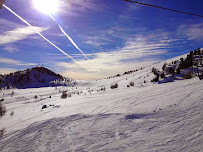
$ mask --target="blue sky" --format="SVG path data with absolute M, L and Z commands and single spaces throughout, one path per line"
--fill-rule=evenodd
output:
M 85 69 L 79 66 L 69 58 L 52 46 L 37 34 L 28 26 L 7 10 L 4 8 L 0 10 L 0 72 L 2 74 L 33 67 L 40 64 L 48 68 L 65 76 L 80 79 L 93 79 L 102 78 L 125 72 L 127 70 L 133 70 L 137 68 L 142 67 L 153 62 L 163 60 L 187 53 L 202 46 L 203 38 L 203 18 L 168 11 L 141 5 L 131 3 L 121 0 L 60 0 L 60 5 L 59 9 L 53 16 L 84 53 L 88 56 L 89 61 L 79 52 L 61 32 L 56 23 L 47 15 L 40 12 L 33 7 L 32 0 L 7 0 L 5 4 L 32 25 L 52 42 L 75 59 L 81 65 L 87 69 Z M 203 0 L 138 0 L 137 1 L 151 4 L 196 14 L 203 15 Z

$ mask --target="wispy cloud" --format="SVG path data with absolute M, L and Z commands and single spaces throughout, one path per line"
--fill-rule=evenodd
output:
M 6 30 L 5 29 L 5 28 L 9 28 L 7 27 L 14 28 L 21 27 L 21 25 L 15 22 L 14 22 L 1 18 L 0 21 L 0 29 L 2 29 L 1 32 Z
M 178 30 L 177 31 L 179 35 L 185 36 L 189 38 L 189 40 L 203 40 L 203 23 L 201 23 L 199 24 L 183 25 L 179 26 Z
M 140 62 L 134 63 L 127 63 L 117 62 L 110 64 L 109 64 L 108 60 L 105 64 L 105 61 L 100 60 L 98 63 L 99 59 L 94 59 L 89 61 L 88 60 L 88 64 L 86 60 L 86 65 L 88 65 L 89 69 L 89 71 L 85 71 L 75 66 L 75 65 L 64 62 L 58 63 L 54 66 L 56 66 L 56 71 L 60 73 L 64 76 L 65 76 L 76 79 L 84 79 L 88 80 L 104 78 L 115 75 L 119 73 L 123 73 L 124 71 L 133 70 L 137 68 L 138 68 L 150 65 L 156 61 L 153 60 L 145 61 L 138 63 Z
M 32 28 L 26 26 L 22 26 L 22 27 L 15 28 L 14 30 L 4 32 L 4 33 L 0 35 L 0 45 L 5 45 L 5 44 L 17 42 L 23 40 L 27 38 L 31 35 L 33 35 L 37 33 L 31 29 Z M 37 27 L 33 27 L 36 29 L 40 32 L 42 32 L 46 30 L 46 28 Z
M 111 26 L 108 30 L 100 29 L 92 29 L 92 31 L 90 31 L 89 30 L 88 35 L 80 35 L 85 38 L 83 39 L 86 39 L 86 42 L 91 41 L 91 42 L 104 43 L 113 41 L 111 38 L 112 35 L 111 30 Z
M 19 49 L 13 46 L 7 46 L 2 49 L 5 50 L 9 52 L 10 53 L 14 53 L 18 51 L 19 51 Z
M 0 57 L 0 63 L 3 64 L 4 64 L 12 66 L 34 66 L 39 64 L 36 63 L 25 63 L 18 60 L 16 60 L 8 58 Z
M 40 64 L 37 63 L 22 63 L 18 64 L 18 66 L 36 66 Z
M 68 76 L 67 77 L 75 79 L 88 80 L 92 80 L 105 78 L 105 77 L 98 74 L 83 73 L 79 71 L 77 72 L 72 72 L 64 71 L 60 73 L 64 76 Z
M 17 60 L 6 58 L 2 58 L 1 56 L 0 61 L 0 63 L 8 64 L 17 65 L 21 64 L 21 62 Z
M 83 43 L 87 43 L 86 44 L 98 47 L 101 46 L 108 44 L 103 42 L 98 42 L 98 41 L 94 39 L 95 40 L 89 40 Z
M 102 8 L 101 4 L 100 6 L 96 5 L 94 0 L 61 0 L 60 3 L 60 8 L 61 8 L 59 12 L 61 14 L 68 15 L 66 14 L 71 15 L 77 15 L 81 14 L 78 12 L 82 12 L 86 10 L 93 10 L 97 11 L 102 9 Z
M 91 79 L 96 77 L 100 78 L 109 76 L 124 72 L 124 71 L 129 70 L 135 69 L 141 67 L 145 65 L 148 65 L 159 59 L 157 56 L 161 55 L 166 54 L 169 46 L 168 42 L 160 42 L 153 39 L 158 36 L 156 35 L 150 35 L 146 36 L 140 35 L 135 35 L 130 38 L 126 39 L 124 46 L 108 52 L 100 52 L 91 54 L 91 60 L 85 61 L 87 60 L 83 60 L 77 61 L 89 70 L 85 71 L 77 66 L 77 65 L 71 63 L 61 62 L 57 63 L 56 65 L 59 69 L 62 68 L 61 72 L 64 74 L 65 73 L 67 77 L 69 73 L 71 75 L 76 75 L 77 72 L 79 77 L 83 75 L 88 78 L 85 79 Z M 63 71 L 70 71 L 74 73 L 66 72 L 62 72 Z M 89 78 L 87 77 L 90 76 Z

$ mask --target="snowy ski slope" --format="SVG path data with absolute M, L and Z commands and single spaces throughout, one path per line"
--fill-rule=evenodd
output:
M 151 71 L 151 67 L 161 68 L 164 62 L 164 61 L 147 67 L 132 74 L 114 78 L 88 82 L 82 81 L 78 81 L 78 87 L 60 87 L 56 88 L 52 87 L 45 88 L 6 90 L 0 92 L 0 98 L 4 99 L 3 103 L 7 109 L 6 115 L 0 118 L 0 129 L 6 128 L 4 136 L 0 137 L 0 152 L 30 152 L 34 151 L 39 152 L 49 151 L 54 152 L 147 152 L 155 152 L 159 151 L 164 152 L 201 152 L 203 148 L 203 82 L 196 77 L 188 80 L 176 80 L 172 82 L 159 84 L 149 82 L 154 77 Z M 67 90 L 73 96 L 66 99 L 61 99 L 62 90 Z M 118 89 L 110 89 L 110 84 L 118 83 Z M 132 80 L 135 84 L 134 87 L 126 87 Z M 102 87 L 106 87 L 106 91 L 98 91 Z M 42 105 L 46 105 L 49 107 L 42 110 Z M 13 110 L 14 116 L 9 115 Z M 14 90 L 14 96 L 10 95 Z M 37 100 L 33 97 L 37 95 Z

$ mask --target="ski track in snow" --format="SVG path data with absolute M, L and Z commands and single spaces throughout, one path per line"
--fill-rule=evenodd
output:
M 36 151 L 36 147 L 40 151 L 198 151 L 198 148 L 201 147 L 202 141 L 202 131 L 203 133 L 202 122 L 203 118 L 200 112 L 202 111 L 202 102 L 191 109 L 186 109 L 182 111 L 178 110 L 173 112 L 174 113 L 163 112 L 151 114 L 133 114 L 129 115 L 117 114 L 104 114 L 88 115 L 80 114 L 62 118 L 57 118 L 34 124 L 24 129 L 9 134 L 4 137 L 0 143 L 1 145 L 0 151 Z M 187 118 L 183 117 L 187 115 Z
M 47 151 L 56 152 L 145 152 L 201 152 L 203 148 L 203 89 L 203 82 L 195 78 L 190 80 L 185 80 L 164 84 L 150 85 L 145 87 L 123 88 L 115 90 L 108 90 L 104 92 L 87 96 L 75 96 L 65 99 L 60 99 L 61 93 L 53 88 L 27 89 L 15 93 L 13 98 L 11 98 L 9 92 L 5 92 L 5 104 L 8 109 L 7 114 L 0 119 L 0 130 L 2 125 L 6 128 L 6 132 L 4 136 L 0 137 L 0 152 L 30 152 L 34 151 L 41 152 Z M 45 109 L 41 110 L 42 105 L 47 105 L 52 104 L 59 105 L 59 107 Z M 106 83 L 109 85 L 126 79 L 126 77 Z M 36 94 L 42 97 L 39 99 L 33 99 Z M 11 117 L 9 114 L 13 110 L 15 114 Z M 142 75 L 139 73 L 138 78 Z M 47 98 L 51 95 L 51 99 Z M 100 88 L 98 87 L 90 87 L 93 88 Z M 131 77 L 136 75 L 134 73 Z M 135 80 L 138 80 L 135 76 Z

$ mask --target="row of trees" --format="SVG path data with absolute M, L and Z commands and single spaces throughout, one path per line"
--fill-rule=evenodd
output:
M 187 79 L 191 78 L 194 74 L 195 73 L 191 70 L 185 70 L 192 67 L 196 65 L 196 62 L 195 64 L 194 60 L 197 55 L 202 55 L 203 52 L 202 52 L 200 48 L 196 49 L 198 50 L 192 51 L 188 54 L 186 58 L 180 58 L 180 60 L 172 61 L 172 63 L 166 64 L 168 63 L 164 63 L 162 67 L 162 72 L 161 72 L 157 69 L 156 68 L 152 68 L 152 72 L 156 77 L 150 82 L 158 82 L 160 77 L 163 78 L 167 75 L 170 74 L 173 76 L 171 77 L 175 77 L 175 73 L 180 74 L 182 70 L 186 71 L 183 73 L 183 78 Z

